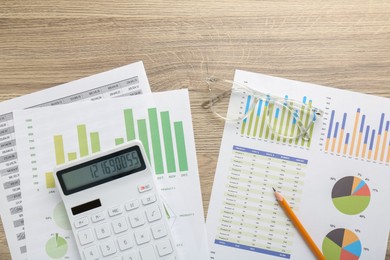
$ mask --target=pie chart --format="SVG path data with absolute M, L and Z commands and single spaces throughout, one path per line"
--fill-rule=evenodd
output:
M 55 207 L 53 217 L 55 223 L 60 227 L 66 230 L 71 230 L 71 225 L 68 218 L 63 201 L 62 201 Z
M 323 253 L 326 259 L 341 260 L 356 260 L 360 257 L 362 250 L 362 246 L 360 241 L 358 237 L 351 231 L 347 229 L 340 228 L 331 231 L 327 235 L 323 241 L 322 248 Z
M 370 200 L 370 189 L 368 185 L 361 179 L 357 177 L 353 176 L 347 176 L 337 181 L 332 190 L 332 194 L 331 195 L 334 206 L 341 212 L 348 215 L 353 215 L 358 214 L 365 210 L 369 204 Z
M 62 237 L 57 234 L 54 235 L 56 236 L 54 236 L 47 241 L 46 246 L 46 251 L 47 255 L 51 258 L 56 259 L 64 257 L 67 252 L 68 248 L 68 245 L 66 240 Z

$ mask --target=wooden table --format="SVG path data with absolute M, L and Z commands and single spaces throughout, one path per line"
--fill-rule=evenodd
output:
M 168 1 L 120 0 L 113 1 L 79 0 L 4 0 L 0 6 L 0 99 L 5 100 L 137 61 L 143 60 L 153 91 L 183 88 L 189 88 L 205 214 L 207 211 L 223 126 L 221 122 L 212 117 L 211 113 L 202 109 L 200 105 L 208 96 L 206 86 L 202 81 L 208 73 L 231 79 L 236 68 L 386 97 L 390 97 L 390 2 L 382 0 L 275 1 L 226 0 L 222 1 L 184 1 L 172 0 Z M 4 233 L 0 227 L 0 259 L 10 258 Z M 389 249 L 386 259 L 390 259 Z

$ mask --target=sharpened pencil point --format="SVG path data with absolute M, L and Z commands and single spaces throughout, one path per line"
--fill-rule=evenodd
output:
M 273 191 L 276 192 L 276 191 L 272 186 Z

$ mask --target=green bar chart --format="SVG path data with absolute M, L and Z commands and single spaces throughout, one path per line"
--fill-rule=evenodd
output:
M 92 153 L 95 153 L 100 151 L 100 140 L 99 133 L 95 132 L 92 132 L 90 133 Z
M 286 94 L 284 103 L 278 102 L 271 102 L 267 100 L 258 100 L 256 104 L 253 104 L 254 99 L 251 95 L 243 98 L 244 104 L 242 114 L 248 114 L 248 116 L 242 120 L 237 132 L 239 135 L 254 139 L 259 139 L 294 145 L 309 148 L 311 144 L 311 140 L 313 133 L 313 128 L 314 124 L 311 123 L 313 119 L 312 106 L 312 100 L 309 100 L 305 95 L 300 103 L 291 101 Z M 301 129 L 305 129 L 309 126 L 311 126 L 307 129 L 308 141 L 301 138 L 292 138 L 295 136 L 299 136 Z M 249 110 L 250 107 L 254 107 L 252 111 Z
M 180 171 L 186 171 L 188 170 L 188 166 L 186 152 L 185 141 L 183 127 L 182 122 L 175 122 L 175 124 L 174 124 L 177 141 L 177 148 L 179 160 L 179 163 Z
M 77 158 L 77 153 L 75 152 L 72 152 L 68 153 L 68 160 L 71 161 L 78 159 Z
M 129 141 L 135 139 L 134 121 L 133 113 L 132 109 L 127 109 L 125 110 L 124 111 L 124 118 L 126 127 L 126 131 L 127 141 Z
M 123 109 L 123 135 L 113 137 L 111 143 L 115 146 L 135 139 L 139 139 L 143 145 L 148 158 L 157 175 L 169 174 L 177 172 L 183 172 L 188 171 L 187 153 L 183 125 L 183 121 L 172 121 L 169 111 L 160 111 L 156 108 L 147 108 L 147 118 L 135 118 L 133 109 Z M 98 129 L 89 129 L 88 124 L 79 124 L 73 127 L 73 131 L 77 137 L 77 150 L 66 151 L 64 140 L 65 136 L 59 133 L 53 137 L 53 141 L 56 163 L 58 165 L 87 156 L 94 153 L 102 151 L 102 143 L 101 138 L 106 134 Z M 54 189 L 52 182 L 46 186 Z
M 163 136 L 165 147 L 166 160 L 167 164 L 168 172 L 174 172 L 176 171 L 174 153 L 172 137 L 172 134 L 170 122 L 169 113 L 165 111 L 166 112 L 161 112 L 161 119 L 163 134 Z
M 150 129 L 151 138 L 152 142 L 153 155 L 154 159 L 154 165 L 156 173 L 156 174 L 160 174 L 163 173 L 163 162 L 162 155 L 161 142 L 160 137 L 158 120 L 157 116 L 157 112 L 155 108 L 152 108 L 148 110 Z
M 56 159 L 56 164 L 59 165 L 65 163 L 65 157 L 64 148 L 63 139 L 61 135 L 57 135 L 59 136 L 54 136 L 55 155 Z
M 144 119 L 140 119 L 142 120 L 137 120 L 138 130 L 138 135 L 140 140 L 143 144 L 147 155 L 148 157 L 149 162 L 150 160 L 150 154 L 148 137 L 147 133 L 147 129 L 146 120 Z
M 55 184 L 53 172 L 46 172 L 45 174 L 46 184 L 46 188 L 55 188 Z
M 86 127 L 85 125 L 78 125 L 77 127 L 78 139 L 80 155 L 80 157 L 84 157 L 89 155 L 88 143 Z
M 19 156 L 22 172 L 26 172 L 23 182 L 30 186 L 24 190 L 24 198 L 35 198 L 26 204 L 30 212 L 34 213 L 28 233 L 38 234 L 30 248 L 34 248 L 39 256 L 33 259 L 44 259 L 49 256 L 64 259 L 75 259 L 79 257 L 70 225 L 63 225 L 66 218 L 65 206 L 59 207 L 61 200 L 56 182 L 55 169 L 66 164 L 85 161 L 89 156 L 94 156 L 134 141 L 143 144 L 144 151 L 143 156 L 145 162 L 150 164 L 150 168 L 156 182 L 156 187 L 162 194 L 165 214 L 169 215 L 169 227 L 180 231 L 177 242 L 184 253 L 193 247 L 202 248 L 198 243 L 204 238 L 204 233 L 187 238 L 183 234 L 193 233 L 194 228 L 203 225 L 204 219 L 194 138 L 188 90 L 173 91 L 90 102 L 80 102 L 71 106 L 60 106 L 17 111 L 16 121 L 18 145 L 26 148 Z M 131 182 L 126 183 L 130 189 L 135 184 Z M 78 111 L 83 111 L 83 116 L 78 115 Z M 185 254 L 183 259 L 190 259 Z M 57 118 L 62 119 L 54 122 Z

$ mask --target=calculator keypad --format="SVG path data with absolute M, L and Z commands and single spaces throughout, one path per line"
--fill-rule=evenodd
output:
M 88 229 L 83 230 L 79 232 L 78 233 L 79 240 L 81 245 L 85 245 L 90 243 L 94 241 L 94 239 L 92 231 L 89 227 Z
M 82 254 L 86 260 L 99 259 L 142 260 L 166 259 L 170 256 L 175 259 L 172 245 L 162 213 L 163 211 L 157 202 L 157 198 L 154 193 L 150 184 L 138 185 L 138 192 L 142 195 L 140 199 L 130 200 L 122 205 L 117 205 L 106 210 L 96 212 L 87 217 L 83 217 L 75 220 L 73 224 L 75 228 L 78 239 L 82 249 Z

